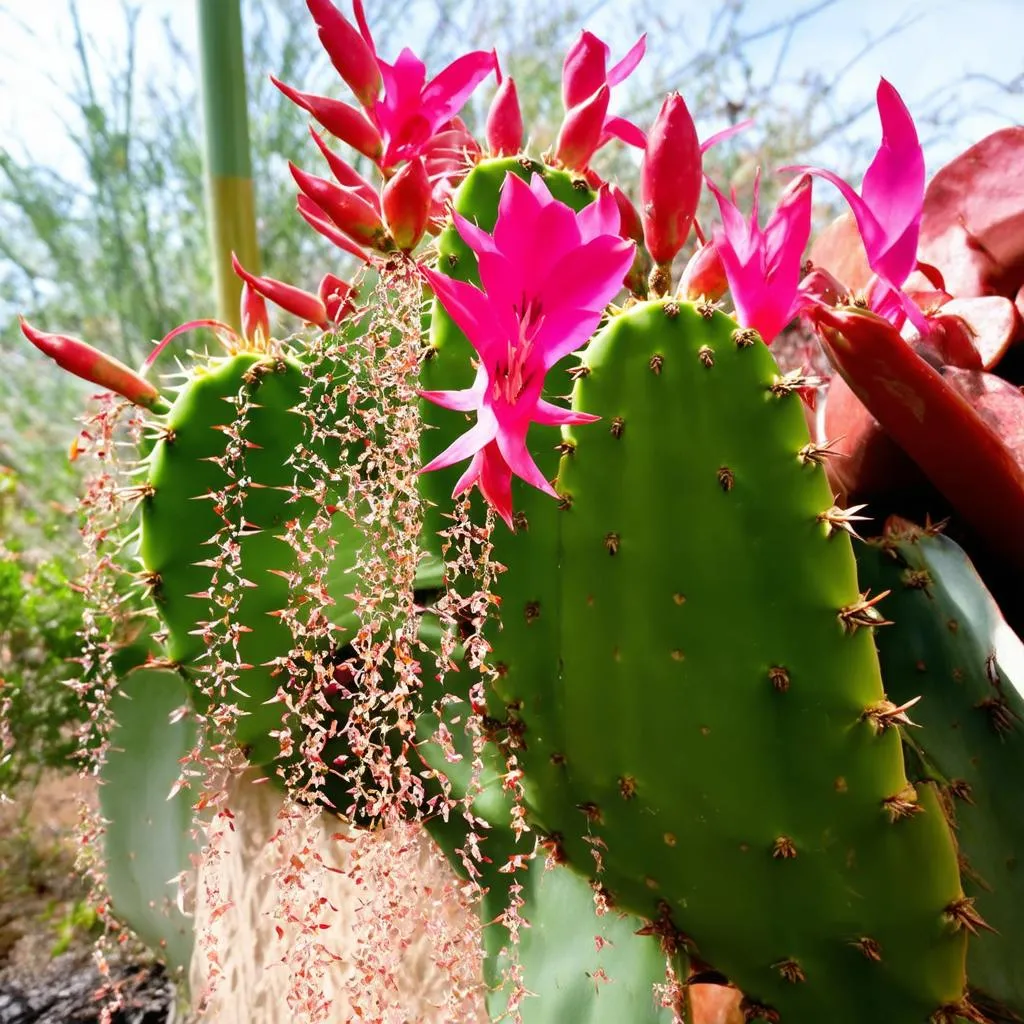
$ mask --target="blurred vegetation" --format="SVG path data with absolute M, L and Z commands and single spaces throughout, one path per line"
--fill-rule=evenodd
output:
M 35 783 L 44 767 L 65 767 L 79 744 L 74 728 L 82 721 L 83 713 L 78 695 L 65 683 L 75 675 L 73 659 L 79 655 L 81 646 L 78 633 L 82 618 L 83 596 L 71 586 L 66 552 L 25 547 L 9 527 L 12 518 L 21 515 L 11 473 L 0 473 L 0 564 L 0 794 L 9 793 L 21 783 Z
M 77 715 L 75 696 L 60 682 L 70 674 L 81 599 L 69 586 L 78 546 L 75 500 L 80 470 L 66 456 L 90 388 L 64 375 L 21 339 L 14 315 L 19 310 L 40 327 L 77 335 L 131 364 L 141 363 L 153 341 L 184 320 L 211 315 L 213 306 L 205 224 L 196 58 L 193 44 L 164 24 L 166 59 L 159 76 L 143 80 L 137 68 L 143 4 L 124 1 L 125 50 L 116 61 L 100 51 L 82 27 L 83 0 L 68 0 L 72 118 L 63 126 L 78 158 L 71 166 L 46 166 L 0 143 L 0 293 L 0 486 L 8 491 L 0 536 L 0 665 L 9 722 L 28 758 L 40 764 L 59 762 L 70 749 L 66 726 Z M 704 135 L 751 116 L 758 125 L 708 154 L 708 169 L 717 180 L 748 190 L 755 168 L 797 161 L 827 143 L 841 172 L 861 167 L 862 147 L 843 133 L 874 104 L 871 94 L 851 110 L 836 101 L 846 66 L 826 76 L 790 77 L 785 59 L 798 28 L 837 0 L 811 0 L 796 14 L 774 22 L 763 7 L 743 0 L 719 0 L 711 13 L 645 0 L 625 4 L 602 0 L 522 0 L 508 4 L 478 4 L 468 0 L 366 0 L 367 12 L 382 54 L 391 57 L 408 40 L 433 71 L 472 47 L 497 47 L 505 71 L 516 77 L 533 152 L 552 144 L 562 116 L 560 78 L 563 54 L 584 25 L 611 41 L 613 61 L 646 29 L 650 50 L 641 70 L 617 92 L 617 110 L 647 125 L 668 89 L 681 87 Z M 326 59 L 301 0 L 244 0 L 252 154 L 264 272 L 311 288 L 326 269 L 344 274 L 352 267 L 298 218 L 286 160 L 317 168 L 320 162 L 308 135 L 307 120 L 268 80 L 269 72 L 307 91 L 345 96 L 344 87 Z M 636 180 L 639 155 L 612 145 L 601 155 L 598 169 L 629 187 Z M 920 119 L 939 131 L 959 110 L 937 101 Z M 482 88 L 464 113 L 471 127 L 481 127 L 491 94 Z M 0 35 L 9 40 L 28 30 L 0 7 Z M 9 761 L 0 770 L 13 777 L 25 771 L 28 761 Z M 178 353 L 205 343 L 194 335 L 179 343 Z M 766 178 L 765 206 L 779 182 Z M 754 59 L 770 44 L 773 60 Z

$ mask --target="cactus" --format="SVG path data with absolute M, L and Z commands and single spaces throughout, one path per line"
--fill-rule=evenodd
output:
M 610 94 L 643 57 L 643 38 L 611 68 L 606 44 L 584 32 L 566 57 L 562 89 L 567 112 L 546 165 L 521 152 L 523 125 L 513 80 L 504 78 L 487 122 L 487 158 L 456 112 L 498 64 L 487 50 L 463 56 L 428 84 L 421 61 L 403 50 L 401 71 L 379 59 L 359 0 L 354 26 L 327 0 L 309 1 L 322 43 L 362 109 L 275 83 L 324 127 L 369 159 L 384 179 L 379 190 L 314 135 L 336 181 L 291 166 L 301 215 L 322 235 L 380 275 L 368 325 L 351 317 L 350 286 L 327 274 L 317 295 L 244 271 L 243 338 L 229 356 L 198 363 L 169 408 L 155 384 L 72 340 L 22 329 L 62 365 L 153 413 L 156 432 L 132 491 L 142 505 L 137 557 L 166 631 L 166 658 L 188 678 L 193 701 L 252 760 L 308 796 L 304 773 L 326 776 L 318 798 L 362 825 L 399 810 L 423 817 L 459 867 L 482 819 L 491 833 L 481 861 L 483 901 L 491 1011 L 518 1019 L 605 1022 L 667 1017 L 646 995 L 669 960 L 673 1014 L 680 1014 L 687 984 L 725 979 L 743 991 L 747 1021 L 972 1024 L 1024 1013 L 1016 970 L 1014 786 L 1020 695 L 1013 685 L 1020 648 L 956 551 L 932 535 L 892 537 L 862 554 L 860 579 L 850 540 L 863 516 L 832 493 L 824 467 L 835 446 L 811 438 L 805 413 L 820 383 L 802 372 L 782 373 L 766 347 L 803 314 L 857 394 L 880 403 L 878 416 L 988 541 L 1020 555 L 1013 514 L 1024 491 L 1006 416 L 1021 400 L 976 373 L 979 357 L 956 324 L 929 316 L 905 288 L 915 262 L 924 191 L 924 158 L 910 114 L 891 84 L 878 87 L 883 140 L 859 192 L 821 168 L 800 168 L 765 224 L 713 187 L 720 215 L 674 296 L 671 270 L 692 226 L 703 186 L 702 151 L 733 128 L 701 143 L 682 97 L 669 95 L 648 134 L 609 111 Z M 865 275 L 855 306 L 822 268 L 803 275 L 816 175 L 839 186 L 862 233 Z M 594 152 L 613 137 L 643 149 L 640 212 L 592 167 Z M 951 481 L 945 443 L 968 424 L 975 448 L 955 447 L 1005 499 Z M 271 342 L 263 295 L 321 331 L 306 345 Z M 358 793 L 395 765 L 405 786 L 396 804 Z M 577 874 L 529 867 L 530 832 Z M 409 455 L 421 440 L 424 570 L 413 540 L 421 519 Z M 459 182 L 433 265 L 414 251 L 420 237 L 446 222 L 448 190 Z M 918 380 L 933 424 L 891 389 L 893 379 Z M 435 295 L 422 354 L 414 343 L 422 281 Z M 423 434 L 408 416 L 419 354 Z M 422 614 L 428 575 L 446 631 Z M 539 1000 L 496 984 L 520 972 Z M 345 338 L 365 328 L 367 343 L 348 365 Z M 586 919 L 592 902 L 625 915 Z M 462 761 L 440 742 L 440 714 Z M 475 759 L 484 762 L 483 789 L 474 794 Z M 624 284 L 632 294 L 621 307 L 607 307 Z M 591 988 L 605 970 L 620 986 Z M 728 286 L 734 316 L 717 308 Z
M 909 1022 L 950 1011 L 962 998 L 965 933 L 950 916 L 963 900 L 951 837 L 929 786 L 909 787 L 895 734 L 877 735 L 866 714 L 884 695 L 871 637 L 872 603 L 858 591 L 850 542 L 810 445 L 799 404 L 761 344 L 719 313 L 707 319 L 691 305 L 659 300 L 621 314 L 590 344 L 574 394 L 574 407 L 601 415 L 608 428 L 572 430 L 558 483 L 569 509 L 562 512 L 561 671 L 556 699 L 525 686 L 516 693 L 525 734 L 519 760 L 528 776 L 536 763 L 558 763 L 576 815 L 566 820 L 544 785 L 526 789 L 539 822 L 558 834 L 569 861 L 593 873 L 593 842 L 601 840 L 599 881 L 616 904 L 683 932 L 693 953 L 739 984 L 753 1004 L 772 1007 L 784 1021 L 862 1019 L 866 1013 Z M 671 466 L 670 486 L 649 491 L 662 466 Z
M 491 926 L 484 931 L 485 954 L 484 967 L 490 1017 L 498 1020 L 507 1012 L 510 993 L 501 984 L 511 948 L 522 970 L 524 986 L 531 994 L 520 1007 L 524 1024 L 600 1024 L 627 1019 L 635 1024 L 668 1024 L 669 1011 L 656 1007 L 651 997 L 652 987 L 663 980 L 666 962 L 656 942 L 635 936 L 644 923 L 631 915 L 611 913 L 595 918 L 593 890 L 578 874 L 539 857 L 531 861 L 525 873 L 508 874 L 507 865 L 527 850 L 526 840 L 518 841 L 511 827 L 513 800 L 502 784 L 504 761 L 498 748 L 490 742 L 483 749 L 484 770 L 471 812 L 488 824 L 483 850 L 486 859 L 478 865 L 482 890 L 479 910 L 482 922 Z M 430 765 L 447 776 L 453 800 L 462 801 L 472 785 L 472 746 L 461 719 L 466 705 L 450 705 L 443 716 L 463 760 L 453 766 L 433 739 L 439 719 L 431 712 L 418 719 L 419 752 Z M 464 871 L 461 856 L 469 833 L 464 817 L 454 810 L 447 819 L 427 817 L 426 826 L 454 866 Z M 508 905 L 512 880 L 524 886 L 522 916 L 529 924 L 513 948 L 501 919 Z
M 166 655 L 171 662 L 193 670 L 203 665 L 216 677 L 228 670 L 233 677 L 221 680 L 220 700 L 237 704 L 240 714 L 234 729 L 235 740 L 255 763 L 271 763 L 281 749 L 271 733 L 281 728 L 282 705 L 267 703 L 276 693 L 282 679 L 278 661 L 294 647 L 294 627 L 280 617 L 297 582 L 299 553 L 287 535 L 307 531 L 328 500 L 315 497 L 314 479 L 295 457 L 305 449 L 309 458 L 335 468 L 341 460 L 337 442 L 318 446 L 311 442 L 303 392 L 311 386 L 301 363 L 293 357 L 244 352 L 197 366 L 159 427 L 159 436 L 148 458 L 141 508 L 140 555 L 156 605 L 167 628 Z M 355 623 L 346 574 L 354 564 L 360 540 L 357 530 L 340 528 L 336 533 L 328 590 L 333 621 L 342 631 Z M 224 629 L 216 597 L 227 594 L 230 629 Z M 208 695 L 196 691 L 201 711 L 209 707 Z
M 191 857 L 200 850 L 193 837 L 193 811 L 187 791 L 176 790 L 181 760 L 189 755 L 196 741 L 196 725 L 191 717 L 170 717 L 188 701 L 187 686 L 175 672 L 141 666 L 127 675 L 111 702 L 110 711 L 114 721 L 99 788 L 100 809 L 106 823 L 103 838 L 106 886 L 115 913 L 172 968 L 187 972 L 193 945 L 192 922 L 181 913 L 176 897 L 175 878 L 191 869 Z
M 969 975 L 975 1002 L 996 1020 L 1012 1020 L 1024 1015 L 1024 981 L 1019 972 L 1020 908 L 1024 903 L 1024 882 L 1015 866 L 1024 836 L 1024 802 L 1012 780 L 1024 775 L 1024 645 L 1006 624 L 998 608 L 961 549 L 942 533 L 891 519 L 882 538 L 861 549 L 858 559 L 863 584 L 892 592 L 880 608 L 894 624 L 879 632 L 878 642 L 888 698 L 894 709 L 903 708 L 917 728 L 903 728 L 910 769 L 920 780 L 937 783 L 956 835 L 964 889 L 978 911 L 974 924 L 979 936 L 969 947 Z

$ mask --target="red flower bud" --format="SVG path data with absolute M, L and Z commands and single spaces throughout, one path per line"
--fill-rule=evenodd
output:
M 567 110 L 585 101 L 607 82 L 607 62 L 610 51 L 608 45 L 588 31 L 583 31 L 567 52 L 563 65 L 562 80 L 562 89 L 564 106 Z
M 620 228 L 619 233 L 622 238 L 631 240 L 643 245 L 643 228 L 640 216 L 635 206 L 624 191 L 616 184 L 610 183 L 608 187 L 618 207 L 620 215 Z
M 137 405 L 155 412 L 166 411 L 167 405 L 155 386 L 121 362 L 80 340 L 67 336 L 42 332 L 34 328 L 23 319 L 19 319 L 22 332 L 29 341 L 66 371 L 76 376 L 122 396 Z
M 322 328 L 327 325 L 327 313 L 324 303 L 317 296 L 297 287 L 272 278 L 253 275 L 246 270 L 232 252 L 232 266 L 236 274 L 245 281 L 247 286 L 283 309 L 298 316 L 304 320 Z M 265 334 L 269 338 L 269 328 Z M 250 336 L 248 332 L 244 332 L 246 337 Z
M 385 185 L 382 197 L 383 212 L 395 244 L 403 251 L 407 252 L 414 248 L 424 234 L 430 213 L 432 189 L 423 159 L 418 157 L 404 165 Z
M 271 75 L 271 82 L 293 102 L 312 115 L 321 125 L 338 138 L 375 162 L 379 161 L 383 153 L 383 140 L 378 130 L 361 111 L 341 101 L 327 97 L 301 92 L 283 83 Z
M 729 286 L 719 252 L 712 241 L 695 250 L 683 272 L 678 291 L 679 296 L 691 302 L 702 300 L 715 302 L 722 297 Z
M 523 142 L 523 121 L 514 80 L 510 77 L 506 77 L 499 86 L 489 111 L 486 124 L 486 137 L 491 156 L 515 156 L 521 151 Z
M 365 251 L 332 223 L 323 209 L 315 202 L 305 195 L 300 194 L 297 198 L 297 208 L 300 214 L 312 228 L 344 251 L 354 255 L 364 263 L 368 263 L 369 259 Z
M 335 179 L 344 187 L 354 191 L 369 203 L 374 206 L 378 205 L 378 196 L 375 187 L 348 163 L 329 148 L 314 127 L 310 125 L 310 133 L 315 143 L 326 160 Z
M 381 90 L 382 80 L 379 65 L 371 42 L 364 38 L 329 0 L 307 0 L 307 6 L 317 25 L 319 38 L 331 61 L 341 77 L 350 87 L 363 106 L 367 108 L 372 107 Z M 361 22 L 361 3 L 356 0 L 356 12 Z
M 555 145 L 555 161 L 568 169 L 583 172 L 601 143 L 610 97 L 610 88 L 605 84 L 586 100 L 567 111 Z
M 385 251 L 390 248 L 388 235 L 378 210 L 353 190 L 344 188 L 324 179 L 308 174 L 289 162 L 289 169 L 301 192 L 318 205 L 336 227 L 359 244 Z
M 318 289 L 318 294 L 326 309 L 328 320 L 332 323 L 338 323 L 347 318 L 354 310 L 355 306 L 352 300 L 353 289 L 350 284 L 330 273 L 324 275 Z
M 246 280 L 242 287 L 241 298 L 241 324 L 243 337 L 248 341 L 258 345 L 261 340 L 270 340 L 270 330 L 268 313 L 264 297 Z M 237 261 L 232 253 L 233 264 Z
M 665 100 L 649 134 L 641 169 L 641 205 L 646 245 L 656 264 L 668 266 L 686 242 L 699 202 L 703 178 L 701 149 L 695 126 L 686 105 L 679 93 L 673 91 Z

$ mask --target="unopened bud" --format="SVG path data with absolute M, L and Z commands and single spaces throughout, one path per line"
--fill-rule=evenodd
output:
M 661 266 L 668 266 L 684 245 L 689 234 L 700 198 L 703 174 L 700 142 L 691 116 L 680 94 L 674 91 L 665 100 L 649 134 L 641 171 L 641 207 L 646 245 L 655 263 Z
M 232 252 L 232 266 L 236 274 L 245 281 L 247 287 L 278 306 L 308 322 L 320 327 L 326 326 L 327 316 L 324 304 L 318 297 L 302 289 L 273 278 L 253 275 L 244 268 Z M 246 331 L 242 331 L 248 339 L 251 335 Z M 269 327 L 265 334 L 269 338 Z
M 271 339 L 268 313 L 264 297 L 246 280 L 242 286 L 241 299 L 241 324 L 243 337 L 248 341 L 258 345 L 262 342 Z
M 605 84 L 587 99 L 567 111 L 555 145 L 555 162 L 569 169 L 581 172 L 585 170 L 589 162 L 601 143 L 610 99 L 610 88 Z
M 383 212 L 395 244 L 401 250 L 407 252 L 414 248 L 424 234 L 430 213 L 432 189 L 423 160 L 417 157 L 404 165 L 385 185 L 382 197 Z
M 728 287 L 728 283 L 720 255 L 713 242 L 708 242 L 693 253 L 683 272 L 678 291 L 679 296 L 688 301 L 695 302 L 701 300 L 715 302 L 723 296 Z
M 386 251 L 390 248 L 388 236 L 380 212 L 364 198 L 355 192 L 303 171 L 289 161 L 289 169 L 300 190 L 322 210 L 338 229 L 359 244 Z
M 79 378 L 88 381 L 125 398 L 137 405 L 155 412 L 166 411 L 167 405 L 155 386 L 121 362 L 78 339 L 39 331 L 22 318 L 20 324 L 22 332 L 29 341 L 66 371 Z
M 382 78 L 378 62 L 371 45 L 343 15 L 330 0 L 307 0 L 307 6 L 317 25 L 319 38 L 333 65 L 364 107 L 371 107 L 379 95 L 382 85 Z M 361 0 L 355 0 L 356 17 L 365 23 Z
M 515 156 L 521 151 L 523 142 L 523 121 L 514 79 L 506 76 L 499 86 L 491 105 L 486 122 L 486 138 L 491 156 Z
M 326 309 L 328 321 L 332 323 L 338 323 L 346 318 L 354 311 L 353 292 L 352 286 L 348 283 L 334 275 L 329 273 L 324 275 L 318 289 L 318 295 Z
M 384 150 L 383 140 L 378 130 L 361 111 L 339 100 L 299 91 L 285 84 L 271 75 L 271 81 L 284 95 L 311 115 L 332 134 L 375 162 L 380 160 Z

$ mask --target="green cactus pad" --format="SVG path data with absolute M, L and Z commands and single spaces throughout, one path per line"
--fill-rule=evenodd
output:
M 484 769 L 472 813 L 489 825 L 480 849 L 486 860 L 479 864 L 484 892 L 479 909 L 484 929 L 484 968 L 490 1018 L 498 1021 L 506 1015 L 509 990 L 501 987 L 502 973 L 508 963 L 502 949 L 508 945 L 508 931 L 497 922 L 508 906 L 512 881 L 523 885 L 521 916 L 530 926 L 521 931 L 516 956 L 523 971 L 523 984 L 531 994 L 519 1007 L 525 1024 L 669 1024 L 672 1012 L 655 1006 L 652 987 L 664 981 L 665 959 L 656 940 L 636 936 L 644 922 L 616 912 L 596 916 L 593 891 L 584 878 L 564 867 L 546 868 L 543 854 L 513 875 L 502 870 L 513 856 L 530 850 L 535 838 L 527 834 L 517 843 L 511 827 L 513 801 L 503 786 L 504 761 L 498 748 L 488 742 L 483 750 Z M 417 723 L 418 750 L 429 765 L 449 778 L 452 798 L 461 801 L 471 782 L 472 746 L 464 727 L 468 694 L 463 693 L 464 703 L 447 705 L 444 718 L 462 761 L 453 765 L 431 740 L 438 723 L 435 715 L 422 715 Z M 426 826 L 456 869 L 465 874 L 458 850 L 464 849 L 468 832 L 464 817 L 455 809 L 446 822 L 438 817 L 426 819 Z
M 504 722 L 503 739 L 516 732 L 514 698 L 518 676 L 555 680 L 558 660 L 558 576 L 545 568 L 560 562 L 558 524 L 552 499 L 514 477 L 511 489 L 517 527 L 514 533 L 498 522 L 493 536 L 493 560 L 505 568 L 492 587 L 501 600 L 501 624 L 492 623 L 487 635 L 499 675 L 488 699 L 497 719 Z M 456 210 L 489 232 L 495 226 L 501 190 L 509 172 L 527 180 L 540 173 L 554 197 L 577 211 L 592 203 L 594 195 L 583 180 L 524 157 L 481 161 L 467 176 L 453 198 Z M 421 385 L 427 390 L 463 389 L 473 383 L 472 347 L 437 300 L 432 303 L 430 353 L 421 370 Z M 422 475 L 421 492 L 428 504 L 425 512 L 424 545 L 436 544 L 437 533 L 449 525 L 450 495 L 462 468 L 455 467 Z M 444 449 L 469 426 L 469 420 L 426 401 L 421 406 L 424 427 L 422 449 L 424 463 Z M 440 235 L 438 269 L 456 279 L 479 284 L 475 255 L 452 224 Z M 553 480 L 558 467 L 559 428 L 532 425 L 528 438 L 529 448 L 543 474 Z M 565 405 L 572 386 L 568 370 L 576 360 L 566 359 L 550 372 L 545 398 Z M 483 505 L 474 493 L 474 519 L 483 519 Z M 546 782 L 558 787 L 558 772 L 551 766 Z
M 721 313 L 706 318 L 691 305 L 663 301 L 642 304 L 617 317 L 591 341 L 573 397 L 574 408 L 602 416 L 601 422 L 569 430 L 559 481 L 561 534 L 560 675 L 519 673 L 504 695 L 519 718 L 528 805 L 537 822 L 558 836 L 569 861 L 603 885 L 619 907 L 654 919 L 747 993 L 751 1014 L 792 1024 L 873 1020 L 911 1024 L 950 1014 L 964 995 L 965 932 L 948 913 L 961 897 L 954 845 L 933 788 L 909 788 L 897 734 L 876 732 L 864 712 L 883 698 L 870 624 L 877 618 L 860 598 L 849 537 L 835 518 L 826 478 L 811 449 L 799 398 L 783 384 L 767 348 Z M 533 570 L 553 572 L 545 548 L 537 552 Z
M 173 879 L 192 867 L 191 856 L 199 850 L 192 836 L 193 813 L 187 790 L 169 796 L 181 770 L 180 760 L 191 752 L 197 736 L 194 722 L 188 716 L 172 723 L 169 716 L 188 701 L 188 688 L 177 672 L 143 668 L 129 674 L 111 700 L 110 711 L 114 723 L 99 790 L 100 811 L 106 821 L 103 843 L 107 887 L 115 913 L 173 969 L 188 970 L 193 946 L 193 923 L 178 910 Z
M 297 448 L 308 443 L 307 418 L 298 411 L 308 379 L 297 359 L 247 352 L 198 366 L 167 414 L 164 432 L 148 459 L 148 495 L 143 499 L 140 547 L 142 561 L 152 583 L 154 601 L 167 628 L 167 656 L 174 662 L 192 669 L 209 665 L 211 657 L 236 660 L 226 643 L 210 650 L 201 625 L 221 615 L 208 595 L 214 573 L 211 561 L 229 555 L 229 546 L 237 541 L 240 596 L 231 621 L 242 628 L 238 641 L 239 680 L 223 698 L 246 712 L 238 721 L 236 739 L 256 763 L 272 761 L 280 745 L 268 733 L 281 727 L 281 704 L 266 705 L 280 684 L 270 663 L 293 649 L 292 629 L 278 616 L 292 602 L 299 556 L 283 538 L 292 520 L 311 521 L 318 507 L 312 498 L 295 498 L 295 489 L 311 482 L 291 463 Z M 332 621 L 342 629 L 353 626 L 354 612 L 344 594 L 352 587 L 346 572 L 354 563 L 361 539 L 357 531 L 340 523 L 328 585 L 333 600 Z M 231 444 L 237 444 L 238 456 L 224 463 Z M 338 464 L 338 453 L 315 453 Z M 222 571 L 218 593 L 231 581 Z M 233 525 L 222 534 L 225 521 Z M 205 701 L 197 694 L 201 711 Z
M 1024 948 L 1024 794 L 1024 645 L 1007 624 L 964 552 L 951 539 L 900 520 L 890 520 L 883 538 L 858 550 L 862 583 L 892 591 L 880 607 L 895 625 L 879 633 L 878 643 L 888 699 L 898 707 L 920 698 L 906 713 L 918 728 L 903 728 L 911 771 L 940 784 L 958 841 L 964 890 L 991 931 L 979 923 L 968 954 L 968 978 L 975 1002 L 997 1020 L 1024 1020 L 1024 973 L 1020 951 Z

